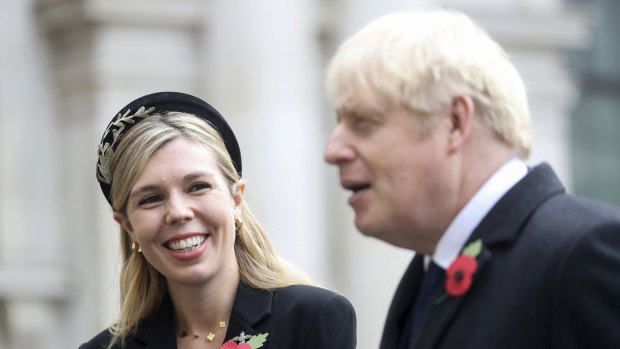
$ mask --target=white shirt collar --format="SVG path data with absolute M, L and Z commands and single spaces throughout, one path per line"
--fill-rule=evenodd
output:
M 528 170 L 524 162 L 517 158 L 514 158 L 507 162 L 494 173 L 482 186 L 457 215 L 451 223 L 440 239 L 432 256 L 433 261 L 444 269 L 447 269 L 450 265 L 458 256 L 465 243 L 474 230 L 491 209 L 503 195 L 526 175 Z M 430 261 L 429 257 L 425 255 L 425 268 Z

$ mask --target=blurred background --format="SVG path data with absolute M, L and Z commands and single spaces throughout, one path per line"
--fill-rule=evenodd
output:
M 550 162 L 571 192 L 620 205 L 619 173 L 620 85 L 620 3 L 616 0 L 283 0 L 261 1 L 223 0 L 0 0 L 0 349 L 75 348 L 114 321 L 118 307 L 118 231 L 95 179 L 96 145 L 108 121 L 125 104 L 138 96 L 161 90 L 176 90 L 198 95 L 220 110 L 237 134 L 243 155 L 247 200 L 270 233 L 279 252 L 319 282 L 346 295 L 357 309 L 359 349 L 377 348 L 391 296 L 413 253 L 362 236 L 354 228 L 352 210 L 346 205 L 347 194 L 338 186 L 337 171 L 324 163 L 322 153 L 335 119 L 323 92 L 324 69 L 339 43 L 368 21 L 386 12 L 444 7 L 462 10 L 480 23 L 505 47 L 528 86 L 535 133 L 535 150 L 528 163 Z

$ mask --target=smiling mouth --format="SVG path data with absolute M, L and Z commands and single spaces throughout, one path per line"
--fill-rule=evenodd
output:
M 201 245 L 207 239 L 208 235 L 196 235 L 191 237 L 167 243 L 165 246 L 169 249 L 176 252 L 189 252 L 195 249 Z

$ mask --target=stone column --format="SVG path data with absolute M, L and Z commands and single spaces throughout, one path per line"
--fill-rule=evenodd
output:
M 33 0 L 0 2 L 0 347 L 17 349 L 39 347 L 45 342 L 54 347 L 56 340 L 48 337 L 57 319 L 57 310 L 51 304 L 60 304 L 68 299 L 66 261 L 61 251 L 64 242 L 61 236 L 58 213 L 63 197 L 57 187 L 58 175 L 55 169 L 59 160 L 55 146 L 57 140 L 56 127 L 50 108 L 49 88 L 46 69 L 47 56 L 41 46 L 42 41 L 37 31 L 37 21 L 32 15 Z
M 591 31 L 594 38 L 586 51 L 573 57 L 573 62 L 578 74 L 582 94 L 577 102 L 572 116 L 573 156 L 573 169 L 575 177 L 575 192 L 579 194 L 620 206 L 620 185 L 618 180 L 620 173 L 620 161 L 618 153 L 620 149 L 620 138 L 617 133 L 620 128 L 620 67 L 618 63 L 620 59 L 620 25 L 617 20 L 620 9 L 620 3 L 612 0 L 596 0 L 588 2 L 597 21 L 592 24 Z
M 200 77 L 202 29 L 206 16 L 204 2 L 191 0 L 166 1 L 162 0 L 138 1 L 103 0 L 39 0 L 38 18 L 48 44 L 54 91 L 54 112 L 57 135 L 56 153 L 60 164 L 57 181 L 58 191 L 61 195 L 59 202 L 60 222 L 63 245 L 61 249 L 70 279 L 68 302 L 54 305 L 58 310 L 57 336 L 58 348 L 75 347 L 113 322 L 118 314 L 118 277 L 119 267 L 118 229 L 112 218 L 112 212 L 100 191 L 95 176 L 96 151 L 98 142 L 108 122 L 118 110 L 133 98 L 160 90 L 176 90 L 200 95 L 202 83 Z
M 327 250 L 323 172 L 325 168 L 322 157 L 325 136 L 321 130 L 320 97 L 321 70 L 318 51 L 317 13 L 313 1 L 288 1 L 284 0 L 263 2 L 232 0 L 213 0 L 208 38 L 209 62 L 205 80 L 209 82 L 209 95 L 214 103 L 230 121 L 239 139 L 244 165 L 244 176 L 247 181 L 246 198 L 260 220 L 268 230 L 277 249 L 284 258 L 307 271 L 319 281 L 327 281 L 330 258 Z

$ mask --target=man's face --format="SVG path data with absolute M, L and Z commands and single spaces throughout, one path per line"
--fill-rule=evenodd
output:
M 391 103 L 376 93 L 350 93 L 335 104 L 338 122 L 326 146 L 325 160 L 339 167 L 341 187 L 352 192 L 348 202 L 355 211 L 355 225 L 363 234 L 375 237 L 398 246 L 415 249 L 419 252 L 432 241 L 436 242 L 443 230 L 445 218 L 444 212 L 451 206 L 450 184 L 453 178 L 450 174 L 448 156 L 449 118 L 438 114 L 437 119 L 423 135 L 418 116 L 408 108 Z

